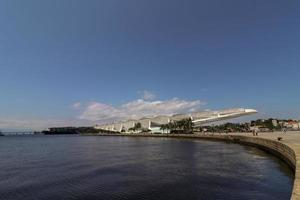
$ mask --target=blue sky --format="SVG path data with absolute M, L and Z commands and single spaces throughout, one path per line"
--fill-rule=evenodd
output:
M 181 112 L 192 110 L 218 109 L 237 107 L 256 108 L 260 113 L 254 117 L 300 118 L 300 2 L 296 0 L 285 1 L 281 0 L 248 1 L 244 0 L 150 0 L 51 0 L 46 1 L 34 0 L 0 0 L 0 128 L 28 128 L 39 129 L 54 125 L 85 125 L 98 123 L 110 119 L 117 114 L 124 115 L 127 111 L 133 115 L 152 114 L 157 105 L 161 106 L 157 110 L 164 113 Z M 113 116 L 108 115 L 113 112 Z

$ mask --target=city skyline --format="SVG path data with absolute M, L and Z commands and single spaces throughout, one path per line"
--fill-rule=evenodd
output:
M 249 107 L 257 110 L 258 114 L 250 118 L 300 118 L 300 95 L 298 91 L 300 83 L 299 53 L 300 49 L 300 1 L 258 1 L 252 2 L 233 0 L 224 2 L 220 0 L 210 1 L 147 1 L 123 1 L 119 0 L 87 1 L 52 1 L 42 2 L 29 0 L 25 1 L 0 1 L 0 75 L 0 129 L 41 129 L 53 126 L 72 126 L 93 125 L 122 116 L 124 118 L 157 114 L 172 114 L 206 110 L 216 110 L 239 107 Z

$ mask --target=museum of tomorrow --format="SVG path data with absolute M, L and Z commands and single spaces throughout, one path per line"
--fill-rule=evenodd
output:
M 164 124 L 168 124 L 169 122 L 182 120 L 185 119 L 191 119 L 193 123 L 195 128 L 199 127 L 205 124 L 239 117 L 254 114 L 258 112 L 254 109 L 236 108 L 233 109 L 229 109 L 217 111 L 209 111 L 195 112 L 187 114 L 177 114 L 169 116 L 165 115 L 161 115 L 153 117 L 146 117 L 136 120 L 130 120 L 119 122 L 95 126 L 96 129 L 98 129 L 116 132 L 123 132 L 127 133 L 131 132 L 132 128 L 138 123 L 141 125 L 141 129 L 148 130 L 154 133 L 159 133 L 164 132 L 159 128 Z

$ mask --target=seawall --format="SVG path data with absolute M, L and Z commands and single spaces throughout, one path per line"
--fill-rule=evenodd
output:
M 288 134 L 276 133 L 272 133 L 260 134 L 260 136 L 251 136 L 251 134 L 238 133 L 232 134 L 164 134 L 160 135 L 152 134 L 116 134 L 113 136 L 135 137 L 158 137 L 181 138 L 190 138 L 210 140 L 217 140 L 221 141 L 234 142 L 242 144 L 254 146 L 269 152 L 278 157 L 284 161 L 294 170 L 295 174 L 293 189 L 291 196 L 291 200 L 300 200 L 300 161 L 299 163 L 300 155 L 300 133 L 299 132 L 295 133 Z M 277 141 L 277 137 L 283 137 L 282 141 Z M 102 134 L 102 136 L 112 136 L 111 134 Z

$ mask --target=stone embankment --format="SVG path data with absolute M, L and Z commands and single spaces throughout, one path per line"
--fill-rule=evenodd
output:
M 117 134 L 114 136 L 147 137 L 159 137 L 190 138 L 212 140 L 218 140 L 223 141 L 234 142 L 257 147 L 265 150 L 271 153 L 280 158 L 284 161 L 294 170 L 295 174 L 294 184 L 291 199 L 294 200 L 300 200 L 300 132 L 290 132 L 286 133 L 274 132 L 272 133 L 260 133 L 259 136 L 252 136 L 252 134 L 246 133 L 217 134 L 204 134 L 200 133 L 190 134 Z

